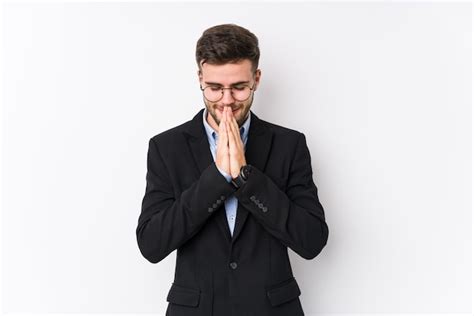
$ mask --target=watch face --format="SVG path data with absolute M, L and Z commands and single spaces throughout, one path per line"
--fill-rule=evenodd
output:
M 249 178 L 248 177 L 251 171 L 251 166 L 249 165 L 247 165 L 243 167 L 242 172 L 245 178 Z

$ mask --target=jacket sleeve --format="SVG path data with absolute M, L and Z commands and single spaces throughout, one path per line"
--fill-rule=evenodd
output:
M 214 211 L 218 209 L 228 196 L 232 194 L 235 190 L 233 186 L 227 182 L 214 163 L 210 164 L 202 173 L 198 179 L 178 196 L 175 195 L 169 173 L 161 156 L 157 145 L 152 137 L 149 142 L 147 161 L 146 188 L 142 203 L 141 213 L 138 220 L 138 225 L 136 229 L 136 235 L 139 248 L 143 256 L 152 263 L 158 263 L 174 250 L 178 248 L 196 234 L 204 225 Z
M 290 168 L 286 192 L 281 191 L 279 187 L 265 174 L 254 167 L 247 181 L 235 194 L 239 201 L 262 225 L 268 232 L 305 259 L 312 259 L 318 255 L 327 243 L 328 235 L 328 227 L 325 221 L 324 210 L 318 199 L 317 189 L 313 181 L 310 155 L 306 142 L 304 134 L 300 133 L 296 150 Z

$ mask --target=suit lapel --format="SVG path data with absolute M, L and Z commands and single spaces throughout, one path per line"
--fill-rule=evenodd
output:
M 269 128 L 251 111 L 251 119 L 245 155 L 247 163 L 255 167 L 263 172 L 265 168 L 272 142 L 273 135 Z M 212 155 L 204 127 L 202 122 L 204 109 L 201 109 L 190 122 L 187 132 L 189 136 L 188 141 L 196 167 L 198 177 L 213 161 Z M 248 216 L 248 211 L 238 203 L 236 222 L 232 239 L 232 242 L 236 240 L 242 229 Z M 228 240 L 231 241 L 231 237 L 225 212 L 224 204 L 223 210 L 218 212 L 217 217 L 218 225 Z
M 199 113 L 191 120 L 188 130 L 186 131 L 189 136 L 188 141 L 195 164 L 198 171 L 198 177 L 213 161 L 212 153 L 211 153 L 209 144 L 203 124 L 202 119 L 204 109 L 201 109 Z
M 186 132 L 189 136 L 188 141 L 196 168 L 196 178 L 199 178 L 202 173 L 213 161 L 213 159 L 203 122 L 203 115 L 204 109 L 201 109 L 190 122 L 189 126 Z M 217 210 L 216 215 L 219 228 L 230 243 L 231 237 L 225 212 L 224 203 L 221 208 Z

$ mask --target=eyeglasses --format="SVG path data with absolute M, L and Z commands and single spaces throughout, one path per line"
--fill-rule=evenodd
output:
M 200 86 L 200 88 L 203 92 L 204 98 L 210 102 L 216 102 L 222 99 L 224 95 L 224 89 L 230 89 L 232 97 L 237 101 L 246 101 L 250 96 L 255 87 L 255 82 L 254 85 L 251 87 L 247 85 L 239 85 L 232 87 L 226 88 L 218 86 L 212 85 L 204 87 Z

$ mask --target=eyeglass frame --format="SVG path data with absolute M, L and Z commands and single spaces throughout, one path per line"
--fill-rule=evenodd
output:
M 221 100 L 224 96 L 224 90 L 226 89 L 230 89 L 231 91 L 231 95 L 234 100 L 241 102 L 247 101 L 251 96 L 252 95 L 252 91 L 254 91 L 256 83 L 255 81 L 252 86 L 251 88 L 248 84 L 243 84 L 240 86 L 245 86 L 249 88 L 251 92 L 247 98 L 243 100 L 239 100 L 235 98 L 232 92 L 232 89 L 236 87 L 230 87 L 224 88 L 226 87 L 220 87 L 221 91 L 221 96 L 218 100 L 214 101 L 212 101 L 206 98 L 204 92 L 205 89 L 209 87 L 211 87 L 214 85 L 209 85 L 203 88 L 200 84 L 200 88 L 203 93 L 203 96 L 207 101 L 212 102 L 217 102 Z

